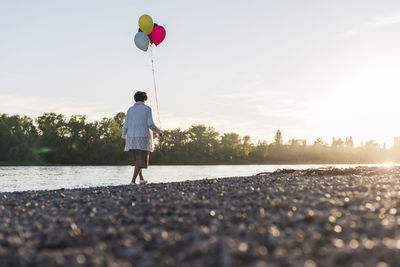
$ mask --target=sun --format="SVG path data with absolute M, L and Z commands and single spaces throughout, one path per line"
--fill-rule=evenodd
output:
M 395 121 L 400 114 L 398 103 L 400 96 L 400 68 L 397 66 L 392 68 L 375 67 L 365 68 L 361 69 L 349 78 L 329 86 L 321 96 L 312 113 L 314 116 L 313 121 L 322 125 L 334 135 L 339 137 L 352 136 L 357 140 L 364 141 L 372 139 L 389 147 L 393 145 L 393 138 L 400 135 L 400 124 Z

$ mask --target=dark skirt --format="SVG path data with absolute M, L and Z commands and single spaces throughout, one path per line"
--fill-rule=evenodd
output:
M 150 151 L 138 150 L 134 149 L 136 150 L 129 150 L 129 157 L 131 166 L 139 167 L 142 168 L 146 168 L 148 167 Z

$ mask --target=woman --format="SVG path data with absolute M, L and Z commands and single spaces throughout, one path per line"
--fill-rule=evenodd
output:
M 149 155 L 153 150 L 153 135 L 151 130 L 155 131 L 160 137 L 162 134 L 161 130 L 155 126 L 152 116 L 152 111 L 150 107 L 145 105 L 145 102 L 148 98 L 147 93 L 141 91 L 137 91 L 134 96 L 135 104 L 128 109 L 123 129 L 122 135 L 124 150 L 129 152 L 130 164 L 135 167 L 131 184 L 136 184 L 136 178 L 139 174 L 140 180 L 140 184 L 144 184 L 148 182 L 142 176 L 142 168 L 148 168 Z

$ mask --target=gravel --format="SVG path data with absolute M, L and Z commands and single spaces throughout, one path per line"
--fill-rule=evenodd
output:
M 136 186 L 129 185 L 78 189 L 0 193 L 0 266 L 252 266 L 256 267 L 271 266 L 400 266 L 400 167 L 359 167 L 348 169 L 279 170 L 273 173 L 263 173 L 249 177 L 238 177 Z

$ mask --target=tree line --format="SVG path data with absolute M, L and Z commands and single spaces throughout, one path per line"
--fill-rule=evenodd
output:
M 236 164 L 299 163 L 378 163 L 391 161 L 400 162 L 400 148 L 394 147 L 390 148 L 382 147 L 372 139 L 355 148 L 353 137 L 339 138 L 333 138 L 330 145 L 321 138 L 315 139 L 313 143 L 308 144 L 306 140 L 291 139 L 285 144 L 280 130 L 276 132 L 273 142 L 261 141 L 253 143 L 249 135 L 241 136 L 236 133 L 226 133 L 220 134 L 214 127 L 202 125 L 192 125 L 188 130 L 179 129 L 165 130 L 162 137 L 155 142 L 155 150 L 151 157 L 151 164 Z M 85 115 L 74 115 L 68 118 L 61 114 L 51 113 L 45 113 L 35 119 L 25 116 L 0 114 L 0 161 L 4 164 L 13 163 L 72 164 L 76 165 L 97 164 L 105 165 L 110 164 L 128 164 L 128 154 L 122 150 L 121 134 L 125 116 L 124 112 L 120 112 L 111 118 L 104 118 L 99 121 L 88 122 Z

